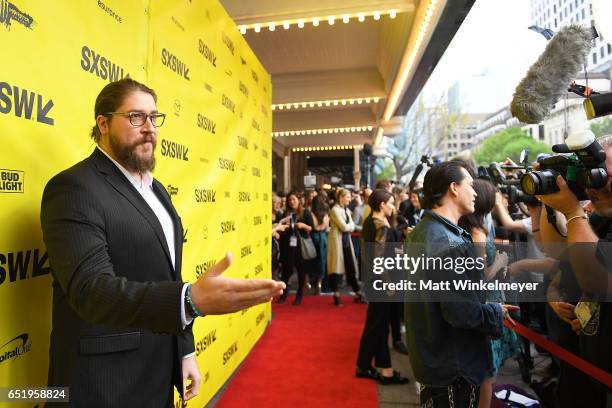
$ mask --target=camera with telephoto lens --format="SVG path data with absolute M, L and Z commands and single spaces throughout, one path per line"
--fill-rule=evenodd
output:
M 585 190 L 589 188 L 598 189 L 606 185 L 608 176 L 605 163 L 606 156 L 604 151 L 591 131 L 578 134 L 574 137 L 570 136 L 564 144 L 553 145 L 552 150 L 557 154 L 538 157 L 539 171 L 530 171 L 521 177 L 520 183 L 524 192 L 533 195 L 545 195 L 559 191 L 556 181 L 557 176 L 561 175 L 567 183 L 569 188 L 576 196 L 578 200 L 589 200 Z
M 485 169 L 488 175 L 488 179 L 492 182 L 499 188 L 500 192 L 507 196 L 508 204 L 509 206 L 513 206 L 519 203 L 523 203 L 529 205 L 537 205 L 538 203 L 537 199 L 532 195 L 527 194 L 521 190 L 520 179 L 514 174 L 506 175 L 504 171 L 505 169 L 512 170 L 524 169 L 520 166 L 502 166 L 497 163 L 491 163 L 488 168 L 479 169 L 479 176 Z M 528 153 L 524 150 L 522 157 Z

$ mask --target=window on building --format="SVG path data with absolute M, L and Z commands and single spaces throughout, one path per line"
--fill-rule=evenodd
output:
M 553 13 L 556 14 L 557 12 L 557 6 L 555 5 L 553 5 Z
M 584 7 L 581 11 L 582 20 L 583 19 L 585 19 L 585 11 Z
M 603 59 L 605 56 L 605 49 L 603 45 L 600 49 L 600 57 Z
M 593 64 L 597 64 L 597 55 L 598 54 L 594 53 L 592 55 L 592 60 Z
M 611 44 L 607 44 L 607 50 L 609 56 L 612 52 L 612 46 Z

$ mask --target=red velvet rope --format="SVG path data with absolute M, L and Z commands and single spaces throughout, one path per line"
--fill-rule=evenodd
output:
M 606 385 L 607 387 L 612 388 L 612 375 L 609 373 L 599 368 L 552 342 L 542 335 L 537 333 L 518 322 L 514 325 L 505 319 L 504 321 L 505 326 L 531 341 L 535 344 L 547 350 L 554 355 L 577 368 L 591 377 Z

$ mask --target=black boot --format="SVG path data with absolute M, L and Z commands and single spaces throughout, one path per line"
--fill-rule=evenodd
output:
M 339 295 L 335 295 L 333 296 L 334 300 L 334 305 L 338 307 L 342 307 L 343 305 L 341 301 L 341 299 Z
M 299 306 L 301 304 L 302 298 L 302 294 L 297 294 L 295 299 L 293 303 L 294 306 Z

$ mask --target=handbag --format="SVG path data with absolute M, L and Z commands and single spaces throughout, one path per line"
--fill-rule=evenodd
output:
M 304 260 L 310 260 L 315 259 L 317 255 L 315 246 L 311 237 L 309 236 L 305 238 L 298 232 L 298 238 L 300 242 L 300 247 L 301 255 Z

